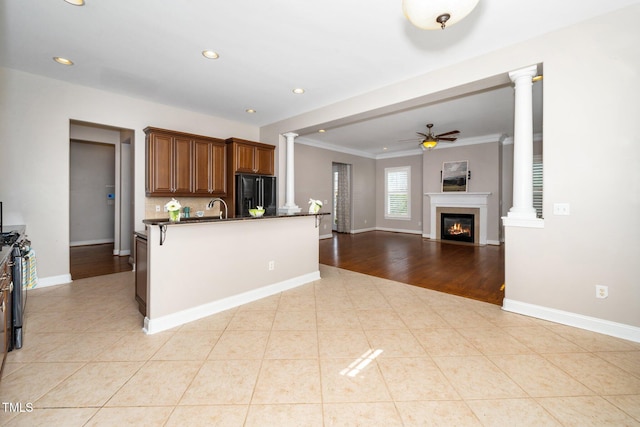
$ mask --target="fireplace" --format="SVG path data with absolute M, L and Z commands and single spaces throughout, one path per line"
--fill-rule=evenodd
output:
M 475 229 L 474 231 L 475 219 L 474 214 L 454 213 L 441 213 L 441 226 L 440 231 L 442 240 L 446 240 L 471 243 L 474 243 Z
M 445 213 L 458 214 L 474 214 L 474 219 L 473 245 L 487 245 L 488 213 L 488 199 L 492 193 L 486 192 L 470 192 L 464 193 L 454 192 L 446 193 L 425 193 L 429 198 L 429 233 L 424 236 L 431 239 L 442 240 L 441 225 L 441 214 Z M 497 241 L 491 244 L 500 244 Z

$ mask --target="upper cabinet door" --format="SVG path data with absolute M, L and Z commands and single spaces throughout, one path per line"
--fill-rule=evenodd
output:
M 212 167 L 211 176 L 211 191 L 212 195 L 223 196 L 227 195 L 226 166 L 227 162 L 226 153 L 226 145 L 223 140 L 218 142 L 213 142 L 210 144 L 211 150 L 211 163 Z
M 223 140 L 194 140 L 194 159 L 193 163 L 194 183 L 193 189 L 195 194 L 223 196 L 226 194 L 226 146 Z
M 173 155 L 173 144 L 171 135 L 159 134 L 149 134 L 147 137 L 147 184 L 146 193 L 171 193 L 173 189 L 172 171 Z
M 267 147 L 258 146 L 255 148 L 256 168 L 256 173 L 264 175 L 274 175 L 274 153 L 275 149 Z
M 200 140 L 194 140 L 194 162 L 193 166 L 194 180 L 194 188 L 193 186 L 194 193 L 198 194 L 209 195 L 211 192 L 211 168 L 212 164 L 211 159 L 211 146 L 208 141 Z
M 173 186 L 173 192 L 177 194 L 187 194 L 192 192 L 192 175 L 191 171 L 192 153 L 192 141 L 187 138 L 174 138 Z
M 255 147 L 253 146 L 241 143 L 237 143 L 235 146 L 235 152 L 234 154 L 235 164 L 234 171 L 240 173 L 256 173 L 255 162 Z

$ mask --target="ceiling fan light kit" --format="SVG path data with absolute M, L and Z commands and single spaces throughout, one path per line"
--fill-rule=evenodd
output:
M 466 17 L 477 5 L 479 0 L 403 0 L 402 6 L 405 17 L 416 27 L 429 30 L 438 29 L 444 29 L 446 25 L 453 25 Z
M 433 124 L 427 124 L 428 132 L 427 134 L 419 132 L 415 132 L 423 138 L 419 145 L 423 150 L 430 150 L 436 147 L 439 142 L 453 142 L 457 140 L 457 137 L 452 136 L 461 132 L 455 130 L 436 135 L 433 134 L 432 131 Z
M 437 145 L 437 141 L 433 140 L 424 140 L 420 145 L 423 150 L 429 150 L 435 148 Z

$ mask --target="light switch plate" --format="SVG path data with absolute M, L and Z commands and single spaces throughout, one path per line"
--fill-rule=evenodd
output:
M 554 203 L 553 208 L 553 214 L 556 215 L 570 215 L 570 204 L 568 203 Z

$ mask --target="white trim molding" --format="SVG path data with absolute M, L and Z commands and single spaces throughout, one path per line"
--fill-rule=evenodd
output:
M 62 275 L 45 277 L 43 278 L 38 278 L 37 286 L 34 289 L 42 288 L 52 286 L 71 283 L 72 282 L 72 278 L 70 274 L 64 274 Z
M 321 279 L 319 270 L 314 272 L 280 282 L 243 293 L 225 298 L 164 316 L 152 319 L 145 317 L 143 330 L 145 334 L 155 334 L 205 317 L 285 291 Z
M 640 343 L 640 328 L 633 326 L 610 321 L 555 309 L 508 299 L 504 298 L 502 309 L 511 312 L 541 319 L 561 324 L 591 331 L 631 341 Z

